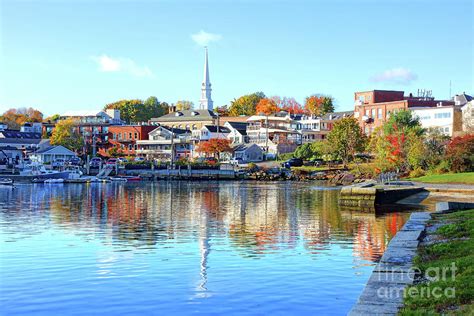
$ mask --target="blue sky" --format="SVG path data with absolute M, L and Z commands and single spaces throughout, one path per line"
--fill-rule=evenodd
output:
M 0 0 L 0 28 L 1 40 L 0 75 L 0 112 L 12 107 L 35 107 L 47 114 L 59 113 L 73 109 L 101 109 L 105 104 L 124 98 L 146 98 L 152 95 L 170 103 L 182 99 L 190 100 L 197 104 L 200 97 L 204 53 L 202 43 L 208 41 L 210 70 L 215 105 L 223 105 L 244 94 L 262 90 L 268 95 L 293 96 L 301 103 L 311 93 L 331 94 L 336 100 L 337 110 L 352 110 L 354 92 L 375 89 L 389 89 L 416 92 L 417 88 L 431 89 L 435 98 L 446 99 L 449 95 L 449 82 L 452 81 L 452 93 L 474 93 L 473 5 L 471 0 L 437 1 L 238 1 L 58 1 L 22 1 Z

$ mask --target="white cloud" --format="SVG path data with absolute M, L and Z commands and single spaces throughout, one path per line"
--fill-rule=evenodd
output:
M 200 32 L 191 35 L 192 40 L 201 46 L 206 46 L 211 42 L 215 42 L 221 40 L 222 36 L 218 34 L 214 34 L 205 32 L 206 31 L 201 30 Z
M 99 68 L 99 71 L 106 72 L 121 72 L 129 74 L 136 77 L 153 77 L 153 73 L 148 67 L 144 66 L 140 66 L 136 64 L 136 62 L 131 59 L 127 58 L 114 58 L 104 54 L 100 56 L 91 57 L 97 64 Z
M 371 79 L 372 82 L 384 82 L 398 84 L 408 84 L 417 79 L 419 77 L 409 69 L 403 68 L 392 68 L 381 73 L 374 75 Z

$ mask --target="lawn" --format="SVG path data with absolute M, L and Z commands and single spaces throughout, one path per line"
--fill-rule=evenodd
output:
M 428 233 L 429 237 L 443 240 L 431 245 L 419 247 L 417 256 L 414 261 L 416 267 L 420 269 L 421 275 L 430 277 L 430 282 L 426 279 L 406 289 L 405 306 L 400 312 L 401 315 L 473 315 L 474 311 L 474 210 L 468 210 L 442 215 L 436 215 L 431 224 L 443 223 L 448 225 L 441 226 L 433 233 Z
M 430 183 L 449 183 L 470 184 L 474 184 L 474 172 L 468 172 L 466 173 L 453 173 L 437 175 L 429 175 L 416 178 L 408 179 L 414 181 Z

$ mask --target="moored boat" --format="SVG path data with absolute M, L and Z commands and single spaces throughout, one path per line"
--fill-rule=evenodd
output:
M 3 178 L 5 179 L 0 179 L 0 185 L 8 185 L 10 186 L 14 184 L 14 181 L 12 179 L 8 178 Z

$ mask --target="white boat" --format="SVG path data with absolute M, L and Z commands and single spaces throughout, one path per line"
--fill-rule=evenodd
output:
M 118 177 L 110 177 L 109 179 L 114 182 L 127 182 L 128 180 L 126 178 Z
M 64 179 L 60 178 L 58 179 L 48 179 L 44 180 L 44 183 L 47 184 L 59 184 L 64 183 Z
M 9 186 L 13 185 L 14 181 L 13 180 L 8 178 L 3 178 L 5 179 L 0 179 L 0 185 L 9 185 Z
M 69 175 L 69 171 L 62 171 L 62 172 L 54 170 L 46 170 L 43 164 L 35 161 L 30 164 L 24 166 L 20 171 L 19 177 L 25 179 L 37 180 L 34 182 L 41 182 L 48 179 L 68 179 Z
M 83 174 L 78 166 L 69 166 L 65 171 L 69 172 L 68 179 L 69 180 L 77 180 L 81 178 Z

